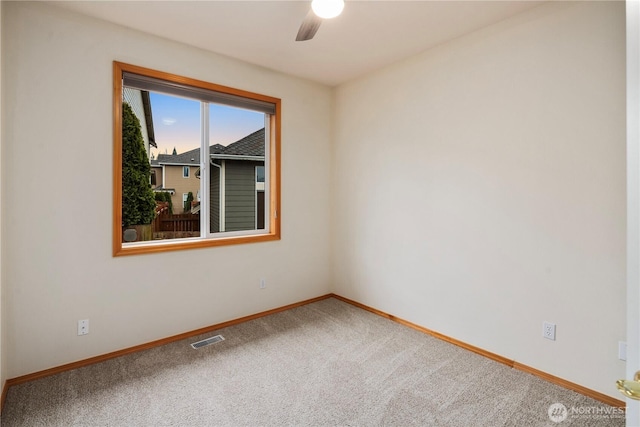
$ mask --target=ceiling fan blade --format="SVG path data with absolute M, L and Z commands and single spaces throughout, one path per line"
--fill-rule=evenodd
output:
M 304 19 L 300 27 L 296 37 L 296 41 L 304 41 L 312 39 L 316 33 L 319 27 L 322 22 L 322 19 L 316 16 L 314 12 L 311 9 Z

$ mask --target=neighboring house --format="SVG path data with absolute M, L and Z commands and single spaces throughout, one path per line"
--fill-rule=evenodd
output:
M 157 192 L 164 191 L 169 192 L 172 197 L 173 212 L 177 214 L 183 212 L 183 205 L 189 192 L 192 192 L 195 201 L 199 201 L 200 197 L 199 193 L 200 185 L 199 172 L 200 166 L 199 162 L 200 150 L 198 149 L 175 155 L 169 154 L 159 154 L 156 159 L 151 160 L 152 178 L 152 189 Z
M 265 198 L 264 175 L 265 129 L 263 128 L 227 146 L 217 144 L 210 146 L 209 159 L 211 165 L 209 191 L 211 232 L 248 230 L 264 228 L 264 208 Z M 151 161 L 152 171 L 155 171 L 156 181 L 153 191 L 166 191 L 171 193 L 175 213 L 179 212 L 187 196 L 188 192 L 192 192 L 196 202 L 200 202 L 200 168 L 199 164 L 200 148 L 174 155 L 160 154 L 157 159 Z M 198 213 L 200 208 L 195 207 L 191 212 Z
M 151 186 L 154 191 L 168 191 L 172 193 L 175 192 L 175 189 L 164 189 L 162 184 L 163 182 L 163 167 L 159 165 L 157 159 L 152 158 L 150 161 L 151 165 Z
M 155 140 L 151 106 L 149 92 L 131 88 L 126 86 L 123 91 L 123 101 L 130 105 L 134 113 L 139 120 L 141 125 L 141 129 L 146 151 L 149 158 L 151 158 L 150 146 L 157 147 Z

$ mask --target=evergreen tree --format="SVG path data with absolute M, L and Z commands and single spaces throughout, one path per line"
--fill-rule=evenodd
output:
M 123 103 L 122 132 L 122 216 L 123 226 L 143 224 L 149 224 L 153 221 L 155 213 L 155 207 L 154 194 L 151 188 L 150 181 L 151 170 L 142 135 L 140 123 L 128 103 Z
M 191 204 L 194 199 L 193 193 L 192 192 L 188 192 L 187 198 L 185 202 L 184 203 L 184 212 L 187 213 L 191 211 Z

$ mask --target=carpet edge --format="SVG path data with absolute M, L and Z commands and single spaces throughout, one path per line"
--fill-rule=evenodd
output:
M 626 405 L 625 401 L 616 399 L 607 395 L 537 369 L 461 341 L 421 326 L 374 308 L 358 302 L 335 294 L 329 294 L 334 298 L 380 316 L 457 346 L 513 368 L 533 375 L 551 383 L 578 393 L 611 406 L 620 408 L 624 408 Z
M 0 414 L 3 410 L 9 387 L 60 373 L 80 368 L 129 354 L 157 347 L 177 341 L 210 332 L 295 308 L 330 298 L 334 298 L 377 315 L 457 346 L 513 368 L 533 375 L 544 380 L 614 407 L 626 407 L 625 402 L 575 383 L 523 364 L 429 329 L 382 311 L 358 302 L 333 293 L 329 293 L 321 296 L 246 316 L 217 324 L 135 346 L 32 373 L 5 380 L 0 399 Z
M 205 327 L 127 348 L 54 367 L 13 378 L 7 379 L 3 390 L 2 401 L 2 407 L 7 390 L 12 386 L 28 382 L 60 373 L 84 367 L 126 355 L 150 349 L 195 336 L 236 325 L 270 315 L 282 312 L 333 297 L 333 294 L 327 294 L 321 296 L 309 299 L 261 312 Z

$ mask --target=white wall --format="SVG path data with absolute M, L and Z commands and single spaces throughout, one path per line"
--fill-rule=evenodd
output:
M 624 375 L 624 363 L 617 359 L 617 343 L 625 340 L 625 26 L 624 2 L 575 2 L 545 5 L 339 87 L 336 94 L 334 157 L 334 280 L 337 293 L 460 340 L 620 399 L 613 382 Z M 546 340 L 541 337 L 543 320 L 557 323 L 557 341 Z
M 626 76 L 627 114 L 626 118 L 627 130 L 627 259 L 627 291 L 626 295 L 627 307 L 627 340 L 628 346 L 626 370 L 625 378 L 632 379 L 640 366 L 640 173 L 640 3 L 636 1 L 627 1 L 626 6 Z M 640 425 L 640 401 L 626 398 L 626 425 L 631 426 Z
M 613 381 L 624 376 L 624 364 L 616 359 L 617 341 L 625 339 L 625 168 L 624 3 L 548 4 L 337 88 L 334 107 L 330 89 L 182 45 L 76 15 L 42 3 L 2 2 L 2 78 L 11 83 L 2 86 L 2 299 L 2 379 L 11 378 L 320 295 L 332 289 L 338 293 L 461 340 L 618 398 Z M 111 63 L 114 59 L 283 98 L 282 240 L 278 242 L 117 258 L 111 258 Z M 543 320 L 558 323 L 558 341 L 541 339 Z M 76 320 L 90 318 L 91 334 L 76 337 Z M 258 291 L 258 278 L 267 277 L 268 289 Z M 334 128 L 333 158 L 328 157 Z
M 2 167 L 4 175 L 2 257 L 5 296 L 8 300 L 5 316 L 6 340 L 2 345 L 9 362 L 5 376 L 11 378 L 322 295 L 330 290 L 329 192 L 331 93 L 331 89 L 189 47 L 77 15 L 42 3 L 4 2 L 3 57 L 5 85 L 2 97 L 4 112 Z M 121 61 L 282 98 L 282 241 L 117 258 L 111 257 L 112 196 L 112 60 Z M 76 321 L 90 318 L 90 335 L 76 336 Z M 259 290 L 259 278 L 267 279 L 267 289 Z

